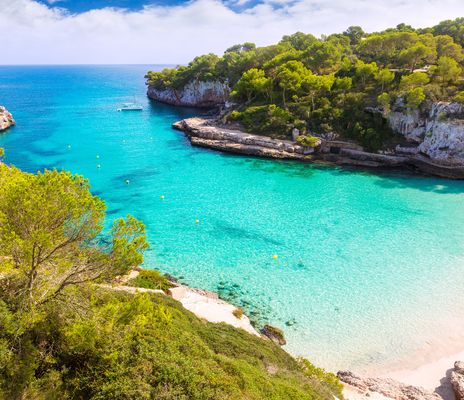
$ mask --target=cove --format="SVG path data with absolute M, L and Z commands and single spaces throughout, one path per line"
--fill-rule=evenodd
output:
M 196 114 L 196 110 L 176 108 L 150 102 L 145 96 L 144 73 L 154 66 L 68 66 L 0 67 L 0 102 L 13 113 L 18 125 L 0 136 L 0 146 L 6 149 L 6 161 L 32 173 L 44 168 L 63 168 L 90 178 L 92 191 L 106 201 L 111 219 L 131 213 L 145 222 L 152 248 L 146 255 L 145 265 L 179 277 L 188 284 L 215 291 L 244 309 L 258 323 L 268 322 L 285 330 L 290 353 L 307 356 L 315 363 L 330 369 L 353 369 L 358 371 L 395 362 L 436 341 L 454 339 L 464 328 L 464 305 L 460 300 L 464 283 L 464 182 L 392 173 L 377 173 L 234 156 L 191 147 L 183 134 L 171 129 L 171 122 Z M 145 106 L 143 112 L 121 113 L 115 111 L 121 103 L 133 101 L 133 96 Z

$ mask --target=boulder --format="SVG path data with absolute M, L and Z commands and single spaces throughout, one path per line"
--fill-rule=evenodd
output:
M 464 400 L 464 362 L 456 361 L 454 365 L 454 369 L 450 375 L 450 381 L 452 385 L 455 395 L 456 400 Z
M 281 346 L 286 344 L 286 342 L 283 331 L 280 329 L 276 327 L 269 325 L 265 325 L 263 329 L 261 331 L 262 334 L 267 337 L 275 343 Z
M 15 125 L 15 122 L 12 115 L 5 107 L 1 106 L 0 107 L 0 131 L 6 130 L 8 128 L 13 125 Z
M 426 390 L 422 388 L 404 384 L 391 379 L 373 378 L 365 378 L 357 375 L 350 371 L 339 371 L 337 374 L 341 382 L 348 384 L 368 395 L 371 392 L 379 393 L 386 397 L 397 400 L 443 400 L 438 394 Z

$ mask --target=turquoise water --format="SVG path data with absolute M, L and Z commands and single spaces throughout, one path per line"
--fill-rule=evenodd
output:
M 180 277 L 189 284 L 216 291 L 241 306 L 259 323 L 267 322 L 284 328 L 288 341 L 287 349 L 330 369 L 351 368 L 359 370 L 401 359 L 435 340 L 458 335 L 464 327 L 464 303 L 460 301 L 464 284 L 464 183 L 423 177 L 371 173 L 233 156 L 191 147 L 183 134 L 169 128 L 173 121 L 195 114 L 194 110 L 178 109 L 149 102 L 146 98 L 143 76 L 148 66 L 0 67 L 0 104 L 6 105 L 16 118 L 17 126 L 0 136 L 0 145 L 6 148 L 6 160 L 28 171 L 54 167 L 67 169 L 89 177 L 93 191 L 107 202 L 110 219 L 130 213 L 146 222 L 152 249 L 146 254 L 146 265 Z M 121 102 L 133 101 L 133 95 L 146 107 L 143 112 L 119 113 L 115 110 Z

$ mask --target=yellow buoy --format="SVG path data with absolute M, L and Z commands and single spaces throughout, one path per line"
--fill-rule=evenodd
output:
M 271 257 L 275 260 L 279 259 L 278 258 L 278 254 L 277 256 L 276 254 Z
M 165 198 L 164 194 L 163 196 L 162 194 L 160 197 L 161 200 L 164 200 Z
M 196 224 L 199 224 L 200 222 L 199 218 L 198 220 L 197 218 L 195 221 Z

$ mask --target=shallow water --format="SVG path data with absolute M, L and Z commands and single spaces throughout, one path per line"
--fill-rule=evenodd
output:
M 331 369 L 353 368 L 358 370 L 395 361 L 436 340 L 459 334 L 464 326 L 464 304 L 460 301 L 464 284 L 464 182 L 395 174 L 379 174 L 226 155 L 190 146 L 183 134 L 170 128 L 172 121 L 195 114 L 194 110 L 174 108 L 149 102 L 146 98 L 143 77 L 149 66 L 86 66 L 44 67 L 0 67 L 0 100 L 15 116 L 18 125 L 0 137 L 0 145 L 6 148 L 6 161 L 28 171 L 54 167 L 67 169 L 89 177 L 93 192 L 107 201 L 110 219 L 130 213 L 146 222 L 152 249 L 146 254 L 146 265 L 180 277 L 189 284 L 216 291 L 241 306 L 259 323 L 267 322 L 285 329 L 289 351 L 309 357 L 318 364 Z M 146 107 L 143 112 L 119 113 L 115 110 L 121 102 L 133 101 L 133 95 Z

